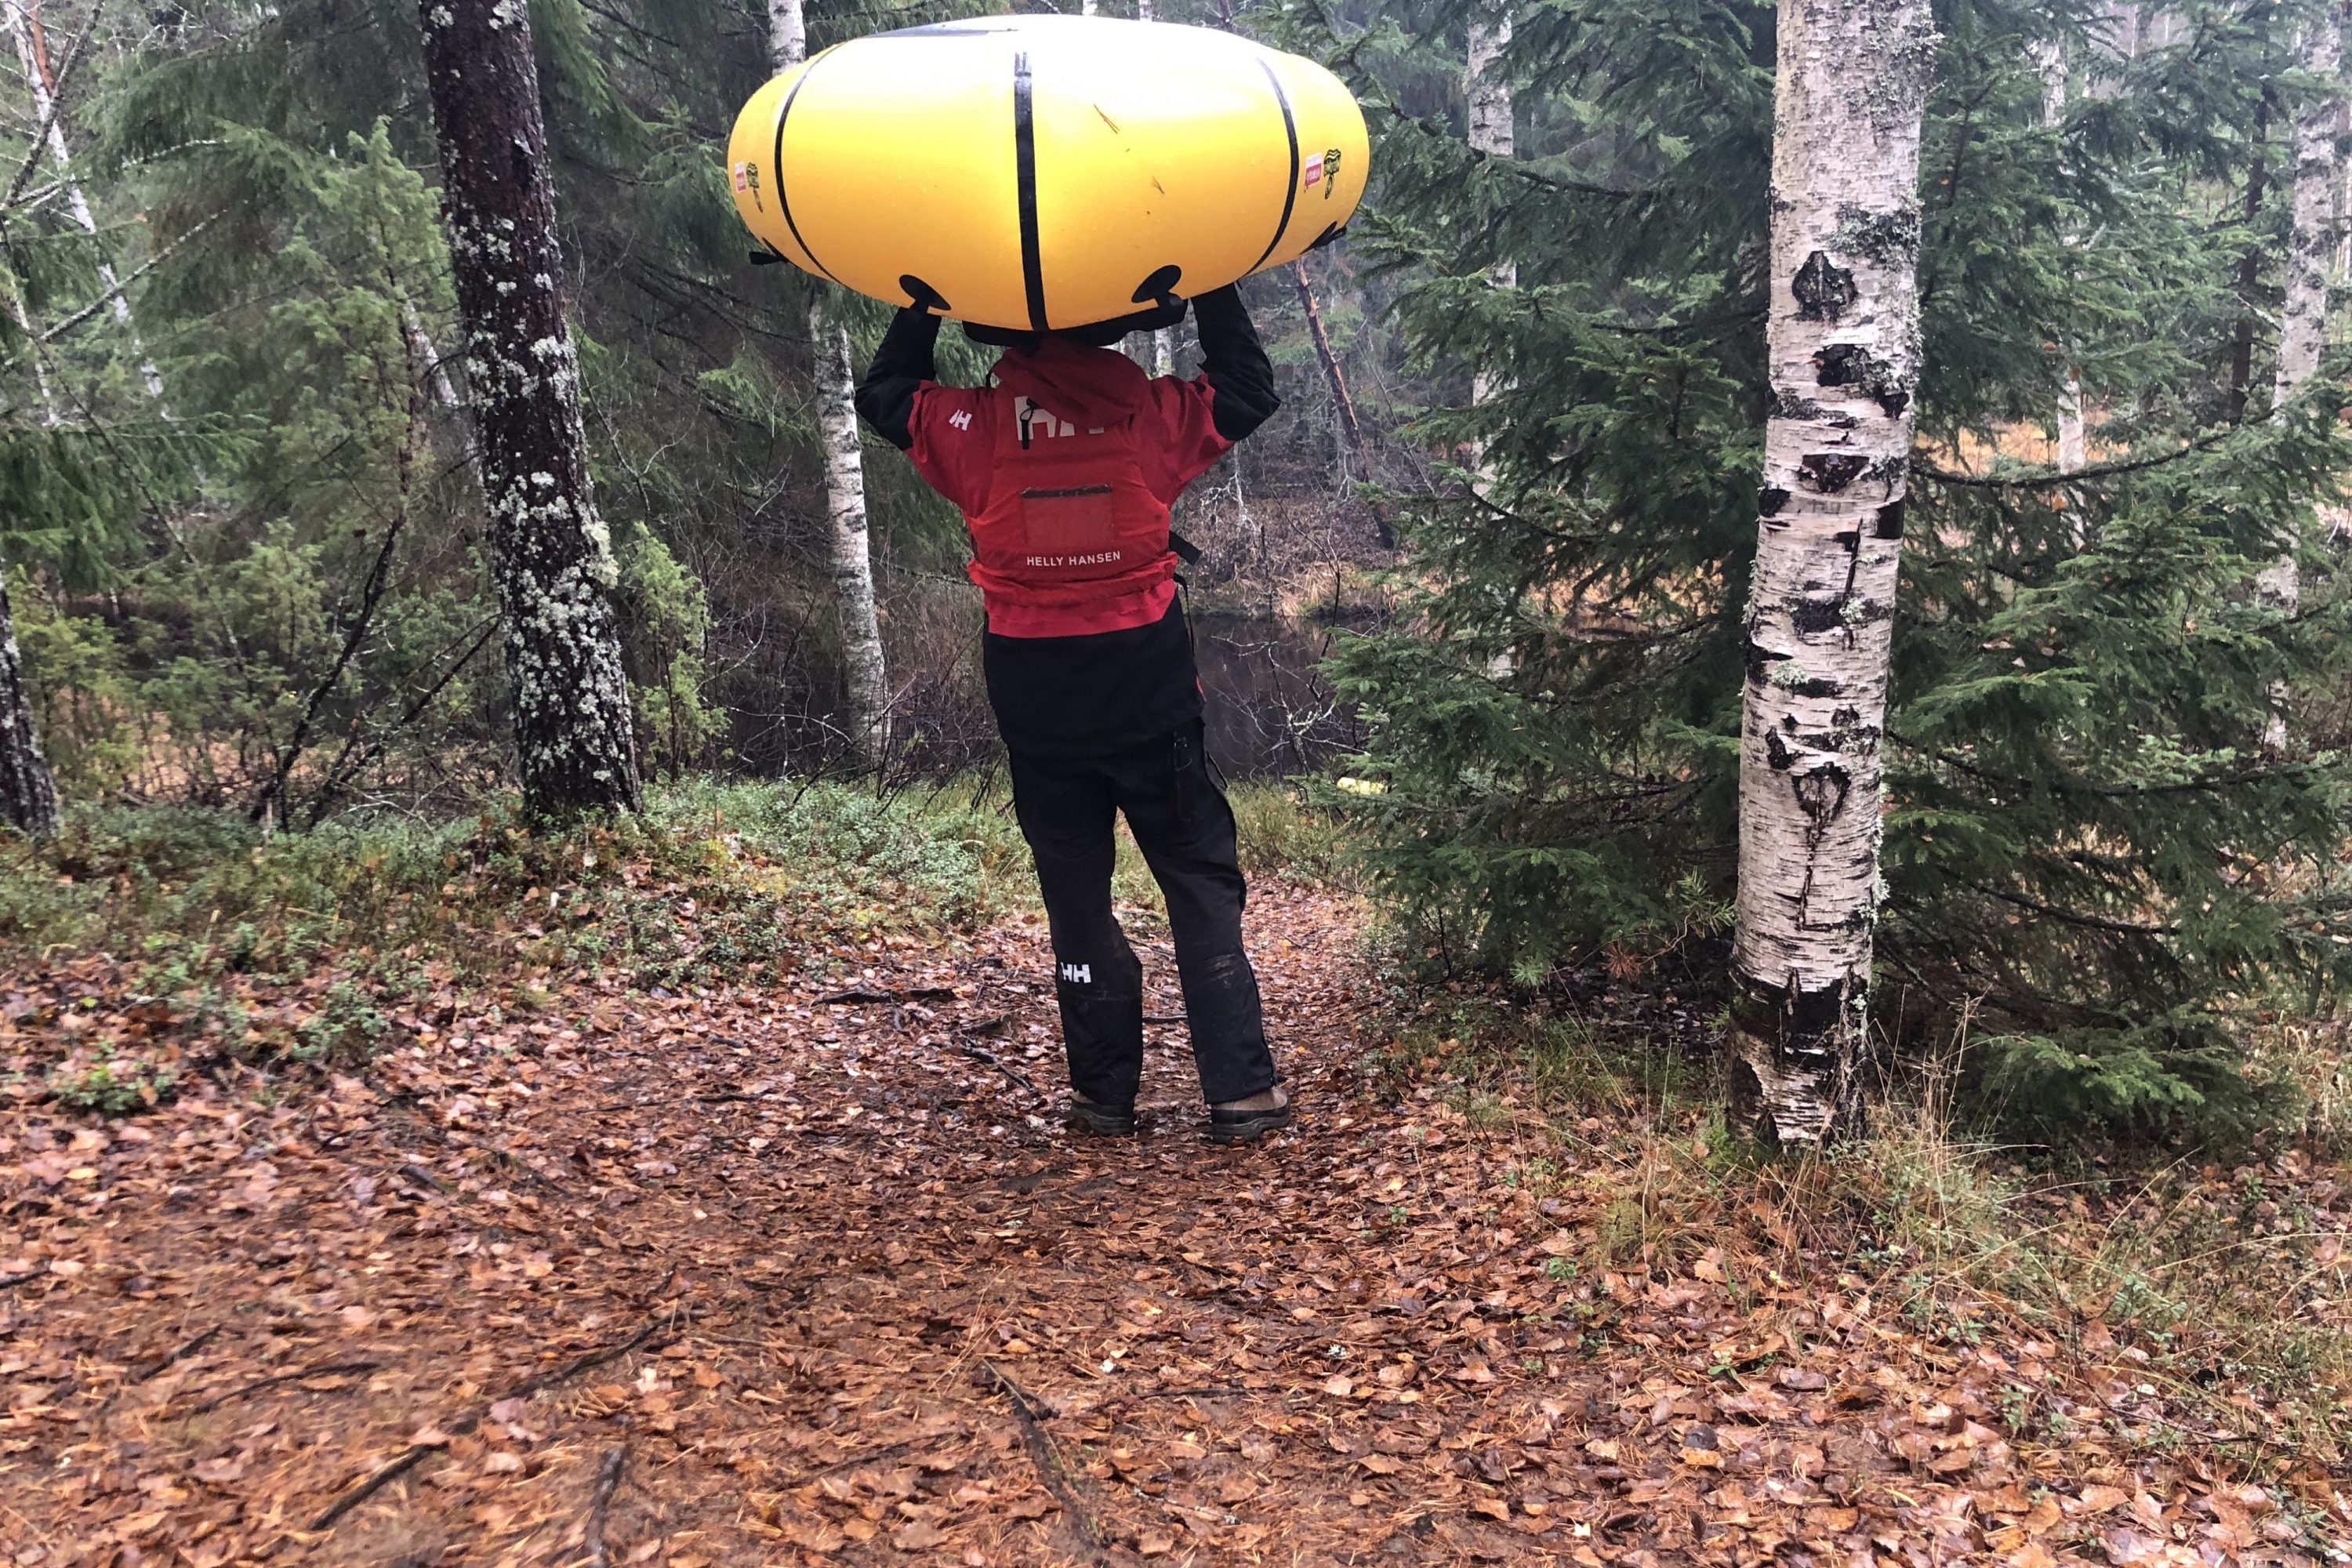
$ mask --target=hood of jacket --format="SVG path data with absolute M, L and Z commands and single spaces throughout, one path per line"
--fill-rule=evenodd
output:
M 1132 416 L 1145 405 L 1149 396 L 1149 377 L 1134 361 L 1117 350 L 1089 346 L 1056 334 L 1046 334 L 1033 347 L 1015 348 L 1002 355 L 993 369 L 998 384 L 1065 420 L 1087 426 L 1107 425 Z

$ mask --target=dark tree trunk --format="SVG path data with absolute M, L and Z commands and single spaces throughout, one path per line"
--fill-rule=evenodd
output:
M 421 0 L 425 55 L 444 172 L 443 205 L 466 349 L 526 808 L 540 816 L 638 805 L 639 794 L 631 712 L 612 597 L 616 576 L 606 529 L 595 512 L 586 459 L 576 353 L 564 314 L 552 190 L 527 10 L 520 0 Z
M 0 819 L 33 837 L 52 835 L 59 826 L 58 802 L 51 774 L 38 742 L 30 694 L 16 637 L 8 598 L 5 567 L 0 567 Z

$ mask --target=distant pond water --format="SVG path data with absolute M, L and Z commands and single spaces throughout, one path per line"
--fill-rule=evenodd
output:
M 1364 735 L 1355 711 L 1337 701 L 1329 679 L 1318 668 L 1338 633 L 1332 626 L 1279 616 L 1195 612 L 1192 616 L 1197 657 L 1206 699 L 1206 724 L 1210 753 L 1226 774 L 1235 779 L 1290 776 L 1316 771 L 1333 754 L 1360 749 Z

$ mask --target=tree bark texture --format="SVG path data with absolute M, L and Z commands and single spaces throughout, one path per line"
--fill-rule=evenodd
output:
M 58 801 L 53 778 L 38 740 L 30 690 L 14 629 L 5 567 L 0 565 L 0 819 L 35 838 L 55 834 L 60 823 Z
M 553 195 L 527 11 L 522 0 L 420 0 L 425 61 L 444 174 L 443 206 L 465 346 L 526 809 L 542 816 L 640 804 L 632 719 L 613 599 L 617 575 L 607 529 L 594 509 L 581 411 L 579 367 L 562 295 Z
M 2233 422 L 2243 418 L 2251 393 L 2255 320 L 2254 298 L 2264 252 L 2259 239 L 2249 245 L 2242 258 L 2237 281 L 2242 310 L 2234 330 L 2231 368 L 2230 416 Z M 2252 155 L 2242 205 L 2243 222 L 2250 232 L 2257 231 L 2267 183 L 2267 135 L 2271 106 L 2267 95 L 2257 103 L 2252 135 Z
M 2317 369 L 2325 339 L 2328 278 L 2334 249 L 2331 229 L 2336 174 L 2336 125 L 2338 101 L 2332 93 L 2306 105 L 2297 118 L 2293 131 L 2292 213 L 2274 388 L 2275 401 L 2283 405 Z M 2339 38 L 2334 17 L 2306 28 L 2298 52 L 2301 70 L 2316 79 L 2333 83 L 2338 71 Z
M 2070 344 L 2062 342 L 2058 346 L 2067 363 L 2056 410 L 2057 463 L 2060 473 L 2075 473 L 2084 467 L 2087 460 L 2083 390 Z M 2043 81 L 2043 126 L 2053 131 L 2063 127 L 2066 116 L 2070 74 L 2062 40 L 2051 38 L 2036 46 L 2037 63 Z
M 836 592 L 836 624 L 845 671 L 843 730 L 853 763 L 862 771 L 877 765 L 887 751 L 888 690 L 886 657 L 879 629 L 860 439 L 854 405 L 855 375 L 846 331 L 821 293 L 812 305 L 809 317 L 826 489 L 827 544 Z M 768 0 L 772 66 L 780 73 L 802 62 L 807 51 L 803 0 Z
M 1468 25 L 1465 85 L 1466 141 L 1471 149 L 1485 156 L 1507 161 L 1515 156 L 1515 113 L 1512 89 L 1504 72 L 1504 60 L 1512 38 L 1512 23 L 1507 12 L 1497 11 L 1489 16 L 1474 16 Z M 1499 383 L 1483 367 L 1474 374 L 1473 404 L 1482 405 L 1499 391 Z M 1516 262 L 1506 258 L 1491 270 L 1490 281 L 1497 289 L 1516 288 L 1517 274 Z
M 2329 273 L 2335 247 L 2331 228 L 2336 187 L 2336 99 L 2332 93 L 2304 107 L 2292 133 L 2291 217 L 2273 395 L 2274 406 L 2283 407 L 2317 370 L 2325 341 Z M 2300 42 L 2298 66 L 2312 78 L 2333 84 L 2339 68 L 2340 37 L 2336 17 L 2308 26 Z M 2300 585 L 2297 555 L 2289 550 L 2259 574 L 2256 587 L 2263 600 L 2291 615 L 2300 606 Z M 2284 747 L 2287 738 L 2284 707 L 2286 692 L 2273 693 L 2281 703 L 2266 731 L 2266 742 L 2273 751 Z
M 1295 259 L 1291 268 L 1294 283 L 1318 361 L 1331 391 L 1343 440 L 1358 466 L 1360 479 L 1370 479 L 1369 451 L 1344 372 L 1334 350 L 1304 261 Z
M 21 0 L 6 0 L 0 4 L 31 93 L 37 126 L 41 128 L 51 160 L 59 168 L 69 211 L 78 227 L 93 239 L 100 234 L 93 212 L 78 178 L 73 174 L 71 158 L 55 94 L 56 82 L 36 30 L 38 25 L 38 0 L 34 0 L 29 12 Z M 111 261 L 100 257 L 96 268 L 111 313 L 129 337 L 149 396 L 161 403 L 166 391 L 160 373 L 140 340 L 131 310 Z
M 858 425 L 853 401 L 854 384 L 849 337 L 820 299 L 811 308 L 812 334 L 817 347 L 821 437 L 824 451 L 830 549 L 845 672 L 845 724 L 852 754 L 861 768 L 874 767 L 887 752 L 889 700 L 885 657 L 878 624 Z
M 1733 1045 L 1734 1112 L 1767 1143 L 1817 1143 L 1848 1114 L 1864 1033 L 1878 889 L 1882 790 L 1880 756 L 1920 341 L 1915 270 L 1920 229 L 1916 189 L 1921 120 L 1936 46 L 1927 0 L 1785 0 L 1780 8 L 1771 205 L 1772 299 L 1767 333 L 1772 402 L 1767 426 L 1759 545 L 1747 626 Z

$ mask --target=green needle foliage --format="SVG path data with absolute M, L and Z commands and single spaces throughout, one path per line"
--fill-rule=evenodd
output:
M 2313 511 L 2352 460 L 2332 374 L 2273 410 L 2268 351 L 2291 177 L 2280 131 L 2325 85 L 2288 69 L 2292 37 L 2320 8 L 2191 5 L 2160 42 L 2127 59 L 2091 7 L 1946 0 L 1922 171 L 1925 363 L 1891 715 L 1879 1009 L 1883 1038 L 1912 1046 L 1969 1020 L 1979 1105 L 2051 1130 L 2095 1120 L 2146 1131 L 2242 1130 L 2263 1107 L 2232 1022 L 2284 987 L 2332 985 L 2347 952 L 2337 873 L 2346 776 L 2294 708 L 2342 679 L 2345 604 L 2322 586 L 2285 616 L 2254 593 L 2253 576 L 2285 550 L 2325 576 Z M 1520 159 L 1506 167 L 1469 153 L 1426 73 L 1462 56 L 1459 11 L 1368 31 L 1301 9 L 1291 24 L 1350 59 L 1378 122 L 1380 191 L 1357 240 L 1407 279 L 1395 316 L 1418 366 L 1454 393 L 1421 430 L 1457 454 L 1457 469 L 1415 505 L 1403 626 L 1349 643 L 1337 666 L 1377 738 L 1350 771 L 1381 787 L 1339 794 L 1370 837 L 1370 866 L 1437 961 L 1540 979 L 1605 947 L 1648 954 L 1720 929 L 1732 888 L 1743 614 L 1756 529 L 1773 45 L 1769 8 L 1651 0 L 1562 0 L 1522 16 L 1508 66 L 1519 93 Z M 2094 461 L 2061 483 L 2041 459 L 2070 364 L 2087 388 Z M 2055 46 L 2072 87 L 2053 122 L 2043 67 Z M 1517 261 L 1518 288 L 1489 284 L 1500 258 Z M 1471 407 L 1474 371 L 1505 389 Z

